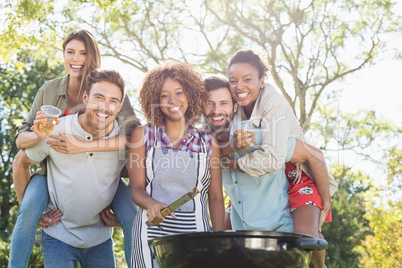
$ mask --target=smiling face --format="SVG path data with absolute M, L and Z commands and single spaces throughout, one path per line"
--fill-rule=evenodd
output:
M 85 92 L 83 98 L 86 109 L 84 119 L 84 124 L 83 128 L 87 131 L 92 134 L 98 133 L 102 130 L 105 134 L 103 136 L 108 134 L 113 128 L 113 123 L 122 105 L 122 100 L 123 96 L 120 88 L 116 85 L 110 82 L 102 81 L 103 82 L 98 82 L 92 85 L 89 95 Z
M 231 65 L 228 71 L 230 90 L 232 96 L 236 101 L 240 105 L 244 107 L 244 109 L 252 111 L 252 110 L 260 92 L 260 89 L 264 87 L 264 77 L 259 78 L 259 73 L 257 69 L 250 64 L 246 63 L 236 63 Z
M 72 39 L 72 40 L 68 42 L 66 46 L 63 54 L 65 67 L 67 70 L 71 78 L 74 78 L 81 79 L 83 71 L 84 66 L 86 62 L 87 52 L 84 43 L 81 41 L 76 39 Z
M 162 113 L 163 113 L 165 122 L 168 121 L 172 121 L 176 122 L 178 121 L 185 120 L 185 113 L 188 107 L 188 100 L 184 91 L 180 83 L 173 79 L 168 77 L 165 80 L 160 91 L 159 102 Z
M 227 88 L 219 88 L 219 89 L 208 91 L 208 102 L 205 111 L 205 115 L 207 118 L 210 126 L 213 132 L 217 134 L 221 132 L 228 131 L 229 129 L 235 113 L 237 109 L 237 104 L 233 103 L 231 95 Z

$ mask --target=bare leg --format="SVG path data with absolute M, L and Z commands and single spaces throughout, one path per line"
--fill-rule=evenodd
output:
M 311 261 L 314 265 L 316 267 L 324 267 L 326 268 L 325 263 L 325 257 L 326 251 L 324 250 L 314 250 L 312 254 Z M 319 232 L 319 237 L 320 239 L 324 239 L 323 235 L 320 233 Z
M 20 150 L 15 157 L 12 165 L 13 173 L 13 180 L 14 188 L 19 203 L 21 203 L 27 186 L 30 180 L 30 176 L 31 176 L 29 168 L 30 168 L 30 163 L 24 160 L 27 158 L 24 150 Z
M 305 205 L 298 208 L 294 211 L 292 213 L 294 224 L 294 229 L 296 233 L 311 235 L 312 236 L 323 239 L 322 235 L 318 231 L 318 225 L 320 212 L 320 208 L 313 205 Z M 325 250 L 314 250 L 312 254 L 311 260 L 315 267 L 316 268 L 322 268 L 326 267 L 325 264 Z
M 320 208 L 317 207 L 313 205 L 305 205 L 298 208 L 294 211 L 293 210 L 292 215 L 294 223 L 294 229 L 296 233 L 298 233 L 310 235 L 318 238 L 318 223 L 320 212 Z

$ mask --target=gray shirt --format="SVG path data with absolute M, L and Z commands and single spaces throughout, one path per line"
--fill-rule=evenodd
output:
M 60 221 L 53 225 L 44 229 L 47 234 L 73 247 L 84 248 L 92 247 L 102 243 L 111 237 L 112 229 L 104 225 L 100 216 L 100 211 L 110 204 L 116 192 L 120 176 L 120 172 L 126 163 L 126 157 L 125 152 L 114 151 L 106 152 L 91 152 L 76 154 L 65 154 L 54 151 L 46 142 L 50 139 L 47 137 L 34 147 L 26 150 L 26 156 L 37 163 L 48 157 L 47 165 L 48 173 L 47 179 L 50 199 L 49 209 L 58 208 L 63 215 Z M 82 139 L 92 139 L 92 135 L 85 131 L 78 122 L 78 113 L 60 118 L 61 122 L 55 126 L 53 133 L 64 133 L 77 136 Z M 113 129 L 105 139 L 119 135 L 119 128 L 115 120 Z

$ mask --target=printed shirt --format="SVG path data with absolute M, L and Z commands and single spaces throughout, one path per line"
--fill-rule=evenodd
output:
M 166 126 L 163 124 L 160 128 L 155 131 L 159 131 L 159 135 L 156 135 L 156 139 L 160 145 L 162 143 L 162 148 L 166 148 L 180 151 L 201 152 L 201 139 L 203 139 L 208 153 L 208 157 L 210 157 L 212 150 L 212 135 L 204 131 L 202 131 L 190 125 L 188 128 L 187 133 L 188 139 L 183 139 L 178 148 L 175 149 L 171 141 L 166 133 Z M 147 152 L 154 145 L 155 135 L 154 130 L 155 130 L 154 126 L 148 124 L 144 126 L 144 144 Z

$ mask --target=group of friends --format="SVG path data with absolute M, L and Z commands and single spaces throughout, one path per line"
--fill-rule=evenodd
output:
M 14 159 L 13 168 L 14 187 L 20 206 L 11 241 L 9 267 L 26 267 L 34 244 L 37 224 L 42 227 L 42 247 L 45 267 L 87 267 L 115 267 L 112 236 L 112 226 L 119 226 L 123 229 L 125 255 L 128 267 L 158 267 L 147 244 L 150 239 L 173 234 L 222 230 L 226 229 L 295 232 L 323 238 L 320 232 L 323 221 L 331 221 L 330 202 L 330 182 L 333 178 L 328 172 L 323 154 L 320 150 L 302 141 L 302 130 L 288 102 L 270 85 L 264 82 L 269 69 L 257 54 L 250 50 L 238 50 L 231 59 L 227 71 L 228 79 L 216 76 L 204 77 L 194 65 L 177 62 L 166 62 L 149 71 L 144 79 L 139 95 L 142 110 L 148 123 L 141 126 L 125 90 L 125 83 L 121 75 L 113 70 L 99 70 L 101 59 L 97 43 L 93 35 L 85 30 L 75 30 L 65 38 L 63 45 L 64 62 L 68 75 L 46 82 L 39 90 L 27 118 L 12 133 L 20 150 Z M 40 132 L 39 125 L 46 117 L 40 110 L 41 105 L 54 105 L 63 112 L 51 134 Z M 193 199 L 165 217 L 160 214 L 162 209 L 193 188 L 197 188 L 199 192 Z M 311 255 L 315 267 L 324 267 L 325 251 L 317 251 Z M 228 193 L 231 202 L 225 213 L 222 185 Z M 41 163 L 41 169 L 34 174 L 30 174 L 30 165 Z M 128 185 L 122 177 L 129 177 Z

